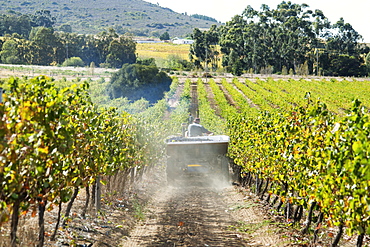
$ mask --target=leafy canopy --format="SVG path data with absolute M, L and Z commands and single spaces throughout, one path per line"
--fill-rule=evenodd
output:
M 122 68 L 117 72 L 112 75 L 110 83 L 107 90 L 109 95 L 112 99 L 122 97 L 126 97 L 130 100 L 134 101 L 143 98 L 147 99 L 149 102 L 154 103 L 160 99 L 164 97 L 164 92 L 169 90 L 172 79 L 164 72 L 160 71 L 155 64 L 154 66 L 152 61 L 147 62 L 143 61 L 142 64 L 124 64 Z

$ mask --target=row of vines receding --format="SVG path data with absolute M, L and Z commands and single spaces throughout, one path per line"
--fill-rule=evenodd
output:
M 338 246 L 345 232 L 350 236 L 357 235 L 357 246 L 362 246 L 366 235 L 370 234 L 370 116 L 365 106 L 358 100 L 353 101 L 352 106 L 348 106 L 348 97 L 335 99 L 332 90 L 340 92 L 339 87 L 349 87 L 349 81 L 315 81 L 297 80 L 283 81 L 263 80 L 239 82 L 235 77 L 230 83 L 222 80 L 223 92 L 213 79 L 209 83 L 222 116 L 227 120 L 227 130 L 230 137 L 229 156 L 240 174 L 239 182 L 243 185 L 252 187 L 259 197 L 278 211 L 283 209 L 288 223 L 294 225 L 300 225 L 302 234 L 313 232 L 312 242 L 319 242 L 319 231 L 324 228 L 337 228 L 337 234 L 329 234 L 332 238 L 332 246 Z M 330 108 L 320 101 L 312 102 L 310 93 L 298 101 L 292 101 L 297 94 L 291 88 L 301 85 L 314 91 L 316 83 L 321 88 L 326 87 L 325 91 L 316 91 L 321 93 L 323 98 L 327 98 L 332 104 Z M 240 100 L 243 96 L 256 101 L 259 106 L 270 104 L 286 107 L 267 110 L 251 111 L 252 105 Z M 202 92 L 204 82 L 198 79 L 199 101 L 206 102 L 207 96 Z M 237 100 L 239 113 L 226 102 L 226 94 Z M 214 112 L 200 104 L 200 112 Z M 347 110 L 342 108 L 337 113 L 332 111 L 341 105 L 346 105 Z M 359 89 L 363 83 L 355 83 L 354 88 Z M 308 215 L 306 221 L 302 224 L 304 212 Z M 286 100 L 291 103 L 291 108 L 287 108 Z M 312 227 L 314 217 L 317 225 Z M 207 119 L 211 118 L 204 114 Z
M 10 222 L 10 245 L 16 247 L 18 243 L 17 233 L 19 218 L 28 213 L 39 218 L 39 229 L 38 246 L 43 246 L 45 241 L 44 215 L 46 211 L 59 204 L 58 221 L 51 239 L 55 238 L 56 233 L 59 226 L 61 203 L 69 203 L 64 218 L 63 225 L 68 221 L 68 213 L 79 190 L 91 186 L 98 186 L 105 181 L 95 183 L 101 177 L 114 174 L 118 171 L 132 168 L 141 169 L 162 156 L 161 149 L 151 145 L 150 140 L 153 135 L 146 133 L 151 130 L 141 124 L 130 115 L 126 113 L 119 113 L 114 109 L 100 109 L 92 103 L 88 93 L 88 83 L 60 88 L 55 86 L 50 78 L 41 76 L 29 79 L 10 78 L 3 86 L 6 91 L 0 104 L 0 225 Z

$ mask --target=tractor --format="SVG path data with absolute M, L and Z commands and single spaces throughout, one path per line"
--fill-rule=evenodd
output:
M 186 179 L 193 177 L 204 179 L 208 179 L 209 177 L 221 179 L 224 181 L 228 181 L 229 177 L 229 164 L 228 159 L 226 156 L 228 148 L 229 137 L 225 135 L 217 135 L 213 136 L 186 137 L 182 136 L 176 137 L 171 137 L 166 140 L 167 165 L 166 170 L 168 184 L 174 184 L 177 180 Z

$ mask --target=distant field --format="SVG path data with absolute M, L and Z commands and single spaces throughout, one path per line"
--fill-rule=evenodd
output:
M 137 51 L 138 57 L 143 59 L 148 58 L 153 58 L 157 60 L 166 59 L 167 59 L 169 55 L 177 55 L 181 57 L 182 59 L 189 60 L 188 56 L 189 52 L 190 45 L 188 44 L 184 44 L 178 45 L 180 44 L 164 43 L 138 43 L 136 47 L 137 47 Z

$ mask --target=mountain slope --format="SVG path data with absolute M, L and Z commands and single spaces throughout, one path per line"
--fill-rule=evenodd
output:
M 213 24 L 220 24 L 212 20 L 205 20 L 182 14 L 177 13 L 168 8 L 164 8 L 154 4 L 140 0 L 57 0 L 53 1 L 43 0 L 12 0 L 10 1 L 2 1 L 0 4 L 0 13 L 8 14 L 12 13 L 33 14 L 37 11 L 42 10 L 49 10 L 52 16 L 56 18 L 55 29 L 57 30 L 64 25 L 70 25 L 73 32 L 85 34 L 95 34 L 112 27 L 120 34 L 130 32 L 137 36 L 155 36 L 157 37 L 167 31 L 171 37 L 179 36 L 183 37 L 192 32 L 193 28 L 208 28 Z

